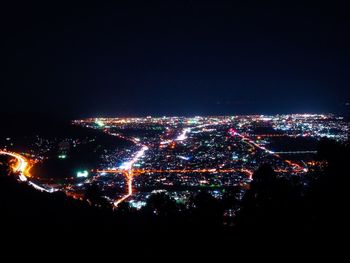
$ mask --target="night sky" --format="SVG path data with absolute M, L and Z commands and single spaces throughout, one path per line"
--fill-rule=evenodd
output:
M 334 1 L 328 3 L 297 1 L 167 1 L 116 1 L 112 4 L 101 1 L 94 3 L 65 4 L 61 1 L 36 2 L 32 1 L 11 1 L 0 8 L 2 34 L 1 41 L 1 97 L 0 112 L 6 113 L 10 111 L 40 113 L 78 117 L 109 116 L 187 115 L 310 112 L 326 112 L 338 110 L 350 97 L 349 61 L 350 57 L 350 21 L 348 7 Z

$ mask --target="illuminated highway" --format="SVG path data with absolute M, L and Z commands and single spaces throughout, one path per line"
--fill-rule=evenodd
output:
M 128 187 L 127 194 L 122 197 L 114 202 L 114 206 L 116 206 L 116 207 L 122 202 L 131 196 L 133 193 L 132 183 L 133 179 L 133 175 L 132 171 L 129 171 L 121 170 L 120 173 L 121 171 L 126 178 Z
M 127 171 L 126 171 L 122 169 L 113 169 L 109 170 L 99 170 L 95 171 L 98 173 L 102 173 L 123 174 L 126 178 L 127 180 L 128 190 L 126 195 L 114 202 L 114 205 L 117 206 L 122 202 L 128 198 L 133 195 L 133 190 L 132 185 L 133 177 L 141 174 L 154 173 L 230 173 L 241 172 L 246 174 L 248 179 L 252 179 L 253 172 L 247 169 L 192 169 L 194 170 L 189 169 L 177 170 L 164 170 L 142 169 L 131 169 Z
M 17 160 L 10 162 L 12 170 L 17 174 L 20 180 L 41 191 L 51 192 L 56 191 L 49 186 L 55 185 L 66 192 L 82 194 L 87 185 L 98 182 L 107 189 L 115 186 L 125 188 L 123 192 L 113 196 L 111 200 L 116 207 L 122 202 L 137 199 L 143 193 L 135 193 L 134 187 L 140 189 L 148 189 L 154 186 L 179 184 L 185 187 L 207 184 L 221 186 L 244 185 L 252 179 L 253 172 L 257 169 L 260 163 L 266 161 L 274 165 L 276 173 L 285 174 L 300 175 L 307 172 L 307 164 L 303 159 L 303 154 L 315 154 L 314 148 L 302 147 L 293 151 L 288 148 L 277 151 L 273 151 L 268 148 L 274 137 L 290 137 L 308 137 L 324 135 L 324 127 L 342 129 L 332 122 L 327 126 L 323 123 L 324 116 L 317 117 L 313 116 L 311 121 L 301 116 L 255 116 L 202 117 L 186 118 L 179 117 L 145 118 L 108 118 L 80 120 L 75 123 L 84 127 L 96 128 L 108 134 L 133 143 L 133 147 L 126 150 L 105 147 L 105 153 L 102 157 L 103 164 L 90 171 L 95 174 L 90 178 L 88 171 L 78 172 L 76 176 L 71 175 L 58 182 L 53 178 L 34 177 L 30 173 L 30 169 L 34 162 L 17 153 L 1 150 L 0 154 L 6 155 Z M 35 154 L 39 160 L 44 160 L 42 149 L 49 149 L 45 140 L 38 138 L 36 144 L 42 147 Z M 273 129 L 270 134 L 265 132 L 261 134 L 255 132 L 260 127 L 269 127 Z M 78 146 L 79 142 L 72 139 L 71 143 Z M 54 141 L 50 146 L 52 151 L 56 145 Z M 103 174 L 109 174 L 113 176 L 103 178 Z M 297 161 L 286 160 L 291 155 L 296 155 L 290 158 Z M 85 177 L 85 181 L 77 179 L 81 177 Z M 121 176 L 126 180 L 121 180 Z
M 128 140 L 138 145 L 143 147 L 136 153 L 132 159 L 121 164 L 118 169 L 110 170 L 102 170 L 97 172 L 104 173 L 102 172 L 109 173 L 121 173 L 125 176 L 127 183 L 127 194 L 115 201 L 113 205 L 118 206 L 122 202 L 132 196 L 133 192 L 132 182 L 134 176 L 141 173 L 146 173 L 151 171 L 147 170 L 133 169 L 133 165 L 141 158 L 145 155 L 145 153 L 149 148 L 148 146 L 140 144 L 137 140 L 132 139 L 122 136 L 118 134 L 111 134 Z M 187 133 L 191 131 L 191 128 L 186 128 L 176 137 L 175 141 L 184 141 L 187 137 Z M 168 140 L 166 141 L 161 141 L 160 145 L 161 144 L 168 144 L 174 140 Z M 164 171 L 158 171 L 161 172 L 166 172 Z
M 123 174 L 125 176 L 127 183 L 128 188 L 127 193 L 127 194 L 122 197 L 114 202 L 115 207 L 116 206 L 125 200 L 133 194 L 132 182 L 133 180 L 134 172 L 132 167 L 139 159 L 143 157 L 148 148 L 147 146 L 143 145 L 141 149 L 137 152 L 131 160 L 123 163 L 119 166 L 119 168 L 118 172 Z
M 265 147 L 260 145 L 251 139 L 237 132 L 235 129 L 231 128 L 228 132 L 232 135 L 230 136 L 237 136 L 241 138 L 243 142 L 244 142 L 265 152 L 268 154 L 272 155 L 282 160 L 289 165 L 292 166 L 294 171 L 298 173 L 301 172 L 306 172 L 308 168 L 304 167 L 303 167 L 298 164 L 288 160 L 284 160 L 284 159 L 280 157 L 280 155 L 275 152 L 270 150 Z
M 133 139 L 127 138 L 118 134 L 117 136 L 122 138 L 127 139 L 142 147 L 134 156 L 131 160 L 124 162 L 116 169 L 104 169 L 95 171 L 98 173 L 103 173 L 122 174 L 126 178 L 127 186 L 127 192 L 125 195 L 114 202 L 114 205 L 117 206 L 124 201 L 133 195 L 133 188 L 132 184 L 134 176 L 137 176 L 141 174 L 154 173 L 179 173 L 177 174 L 186 173 L 235 173 L 240 172 L 246 174 L 248 179 L 252 179 L 253 172 L 248 169 L 219 169 L 215 168 L 209 169 L 136 169 L 132 167 L 138 160 L 144 156 L 146 151 L 149 149 L 148 146 L 143 145 Z M 265 147 L 260 145 L 251 139 L 237 132 L 235 129 L 232 128 L 228 130 L 231 135 L 239 137 L 242 141 L 269 154 L 281 159 L 291 167 L 296 172 L 306 172 L 306 168 L 303 167 L 291 161 L 282 159 L 278 154 L 270 150 Z M 182 129 L 181 133 L 177 135 L 174 139 L 169 139 L 160 141 L 160 145 L 164 146 L 176 142 L 184 142 L 188 137 L 188 133 L 197 128 L 201 128 L 209 126 L 214 126 L 218 123 L 212 123 L 210 124 L 200 125 L 196 127 Z M 279 172 L 287 172 L 286 170 L 280 169 Z
M 121 135 L 117 134 L 111 134 L 130 141 L 137 145 L 142 146 L 140 150 L 135 154 L 131 160 L 124 162 L 116 169 L 99 170 L 95 171 L 98 173 L 102 173 L 123 174 L 126 180 L 127 184 L 127 193 L 123 196 L 115 201 L 113 205 L 117 206 L 124 201 L 133 195 L 133 188 L 132 184 L 133 180 L 133 177 L 141 174 L 154 173 L 230 173 L 241 172 L 246 174 L 248 179 L 252 179 L 253 172 L 247 169 L 215 169 L 217 168 L 209 169 L 134 169 L 133 166 L 138 160 L 144 156 L 146 151 L 150 149 L 148 146 L 140 144 L 139 141 L 125 137 Z M 166 140 L 162 140 L 159 145 L 167 145 L 176 141 L 183 142 L 188 138 L 188 133 L 191 133 L 191 128 L 184 128 L 180 134 L 174 139 Z M 192 128 L 202 128 L 208 126 L 215 125 L 213 124 L 207 124 Z
M 6 155 L 16 159 L 17 163 L 15 165 L 11 166 L 12 171 L 19 174 L 19 180 L 27 183 L 34 188 L 40 191 L 42 191 L 50 193 L 57 191 L 57 190 L 53 188 L 47 189 L 33 182 L 28 180 L 28 178 L 31 178 L 30 170 L 32 166 L 31 161 L 26 158 L 23 156 L 17 153 L 6 151 L 0 150 L 0 154 L 2 155 Z
M 0 154 L 9 156 L 16 159 L 17 163 L 15 165 L 11 166 L 12 171 L 16 173 L 19 173 L 19 179 L 22 181 L 27 181 L 27 177 L 31 177 L 29 171 L 31 167 L 29 164 L 29 161 L 23 156 L 19 154 L 13 152 L 5 151 L 0 150 Z

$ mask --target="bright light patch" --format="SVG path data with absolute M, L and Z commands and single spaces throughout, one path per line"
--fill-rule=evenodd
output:
M 136 208 L 138 210 L 145 206 L 147 203 L 143 201 L 137 201 L 131 200 L 129 203 L 131 207 Z
M 96 123 L 99 127 L 104 127 L 105 124 L 100 120 L 96 120 L 95 124 Z
M 232 154 L 232 159 L 234 160 L 238 160 L 239 158 L 237 154 L 235 153 Z
M 147 152 L 148 148 L 147 146 L 143 146 L 135 155 L 132 160 L 124 162 L 119 166 L 120 169 L 125 170 L 130 170 L 135 163 L 142 157 L 144 156 L 146 150 Z
M 20 180 L 24 182 L 28 180 L 27 179 L 23 174 L 20 174 L 19 177 Z
M 127 170 L 131 169 L 132 163 L 131 161 L 126 161 L 128 162 L 123 162 L 119 167 L 119 169 L 126 170 Z
M 85 171 L 78 171 L 77 173 L 77 177 L 80 178 L 87 178 L 89 174 L 88 171 L 84 170 Z

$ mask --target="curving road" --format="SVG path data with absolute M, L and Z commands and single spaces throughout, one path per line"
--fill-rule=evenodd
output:
M 50 193 L 57 191 L 57 190 L 53 188 L 47 189 L 28 180 L 31 176 L 29 172 L 30 168 L 31 168 L 30 161 L 23 156 L 17 153 L 8 151 L 0 150 L 0 154 L 2 155 L 6 155 L 10 157 L 15 158 L 17 161 L 16 165 L 15 165 L 11 167 L 13 171 L 19 174 L 19 180 L 25 182 L 26 182 L 33 187 L 38 190 L 43 191 Z
M 11 167 L 13 171 L 14 172 L 19 173 L 19 179 L 22 181 L 27 181 L 27 177 L 30 177 L 29 170 L 30 168 L 28 160 L 26 158 L 19 154 L 12 152 L 0 150 L 0 154 L 2 155 L 6 155 L 10 157 L 14 158 L 17 160 L 17 164 L 16 165 Z

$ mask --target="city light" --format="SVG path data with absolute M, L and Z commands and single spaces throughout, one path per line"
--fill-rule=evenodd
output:
M 185 128 L 187 129 L 184 129 L 180 135 L 174 140 L 178 141 L 182 141 L 186 139 L 187 137 L 187 133 L 188 133 L 192 130 L 189 128 Z
M 29 172 L 31 165 L 29 165 L 30 160 L 28 160 L 23 156 L 17 153 L 5 151 L 0 150 L 0 154 L 9 156 L 15 158 L 17 161 L 16 165 L 12 167 L 13 171 L 19 174 L 18 177 L 20 181 L 25 182 L 26 182 L 31 186 L 40 191 L 44 191 L 50 193 L 57 191 L 57 190 L 53 188 L 47 189 L 33 182 L 28 180 L 31 176 Z
M 18 174 L 18 179 L 41 191 L 52 192 L 57 190 L 52 185 L 75 195 L 90 184 L 95 183 L 106 189 L 118 189 L 117 195 L 108 194 L 109 201 L 116 206 L 125 201 L 134 200 L 134 204 L 137 209 L 147 201 L 148 193 L 142 189 L 177 188 L 185 189 L 206 188 L 217 188 L 223 190 L 227 188 L 240 187 L 247 189 L 253 174 L 259 167 L 261 163 L 267 162 L 273 166 L 277 174 L 282 177 L 301 176 L 309 172 L 309 162 L 303 158 L 311 158 L 311 162 L 317 153 L 316 148 L 309 148 L 302 143 L 298 145 L 293 145 L 296 140 L 313 140 L 314 144 L 323 137 L 333 138 L 341 141 L 347 140 L 347 124 L 343 119 L 328 115 L 294 114 L 290 115 L 255 115 L 202 117 L 190 118 L 183 117 L 115 118 L 96 118 L 74 121 L 73 123 L 83 127 L 99 129 L 99 131 L 131 143 L 125 148 L 115 149 L 102 145 L 103 152 L 100 163 L 90 170 L 80 170 L 76 172 L 76 176 L 68 176 L 59 182 L 54 179 L 47 180 L 35 177 L 35 180 L 28 180 L 32 176 L 29 171 L 35 162 L 13 152 L 1 151 L 17 160 L 12 165 L 12 170 Z M 82 139 L 64 139 L 74 147 L 78 147 L 82 143 L 95 143 L 95 137 Z M 49 158 L 39 152 L 35 154 L 37 161 L 43 163 Z M 59 160 L 68 158 L 67 154 L 60 152 L 57 156 Z M 177 198 L 181 191 L 165 191 Z M 42 148 L 51 152 L 55 144 L 51 144 L 51 151 L 46 142 Z M 85 178 L 84 183 L 74 181 L 75 178 Z M 41 145 L 45 140 L 37 138 Z M 221 192 L 213 192 L 216 198 Z M 276 146 L 276 142 L 284 146 Z M 12 137 L 10 142 L 15 141 Z
M 96 120 L 95 124 L 96 123 L 99 127 L 103 127 L 106 125 L 100 120 Z
M 82 171 L 78 171 L 76 175 L 78 178 L 87 178 L 89 174 L 90 173 L 86 170 Z

